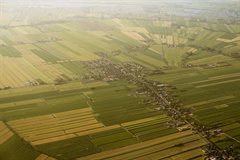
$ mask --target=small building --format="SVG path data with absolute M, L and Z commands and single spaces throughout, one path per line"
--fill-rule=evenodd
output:
M 184 126 L 177 127 L 177 128 L 180 132 L 185 131 L 191 128 L 190 127 L 189 125 L 182 125 Z

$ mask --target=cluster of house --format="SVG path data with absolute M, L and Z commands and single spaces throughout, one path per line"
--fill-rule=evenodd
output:
M 207 158 L 205 159 L 208 160 L 239 160 L 240 158 L 235 157 L 234 154 L 235 156 L 234 150 L 232 146 L 224 150 L 219 150 L 216 146 L 209 144 L 207 145 L 202 148 Z M 231 156 L 228 156 L 229 155 Z
M 135 75 L 142 72 L 140 71 L 143 69 L 140 65 L 128 63 L 124 63 L 124 65 L 116 63 L 114 63 L 106 59 L 100 59 L 102 60 L 98 60 L 85 62 L 84 63 L 89 69 L 91 73 L 88 76 L 89 79 L 92 80 L 114 81 L 116 80 L 123 79 L 129 79 L 129 74 L 130 76 L 133 72 Z

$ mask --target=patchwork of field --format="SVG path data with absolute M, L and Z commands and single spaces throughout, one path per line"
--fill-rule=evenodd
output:
M 181 159 L 179 160 L 188 159 L 204 159 L 203 154 L 201 147 L 207 144 L 207 142 L 203 139 L 197 135 L 192 133 L 192 131 L 184 131 L 184 132 L 172 134 L 163 137 L 148 141 L 139 144 L 135 144 L 125 147 L 121 148 L 103 152 L 95 154 L 81 158 L 78 159 L 81 160 L 90 160 L 109 159 L 113 160 L 130 159 Z
M 39 86 L 28 88 L 13 89 L 1 91 L 0 105 L 1 117 L 14 132 L 16 134 L 5 140 L 2 146 L 5 148 L 14 136 L 16 140 L 21 138 L 23 144 L 27 144 L 25 149 L 27 153 L 30 145 L 38 151 L 33 150 L 31 155 L 35 159 L 52 159 L 51 157 L 58 159 L 72 159 L 86 156 L 128 146 L 130 145 L 144 143 L 154 139 L 178 133 L 177 129 L 169 127 L 165 124 L 172 119 L 158 111 L 153 110 L 154 106 L 138 103 L 143 97 L 133 97 L 130 93 L 136 89 L 136 86 L 128 84 L 127 82 L 113 82 L 109 83 L 101 82 L 86 83 L 88 84 L 76 83 L 54 86 L 50 85 L 44 86 Z M 10 154 L 7 151 L 4 155 Z M 200 156 L 204 153 L 201 151 Z
M 66 82 L 78 80 L 82 80 L 85 75 L 89 72 L 82 62 L 100 59 L 103 55 L 108 55 L 115 61 L 137 63 L 149 69 L 158 69 L 166 67 L 179 67 L 186 64 L 195 65 L 209 65 L 224 62 L 233 61 L 234 57 L 238 56 L 239 44 L 239 34 L 234 32 L 230 26 L 226 26 L 228 32 L 217 27 L 212 31 L 205 26 L 207 24 L 199 24 L 196 22 L 190 26 L 186 24 L 175 24 L 170 21 L 163 21 L 157 20 L 151 21 L 122 19 L 116 18 L 99 20 L 98 18 L 79 18 L 78 21 L 59 22 L 50 24 L 42 24 L 31 26 L 16 26 L 8 28 L 2 28 L 0 38 L 0 65 L 3 70 L 1 70 L 0 88 L 2 89 L 40 85 L 44 83 L 51 83 Z M 176 25 L 183 25 L 177 28 Z M 201 27 L 194 26 L 197 24 Z
M 126 82 L 113 82 L 108 84 L 96 82 L 84 85 L 75 83 L 71 84 L 60 85 L 55 87 L 45 86 L 38 86 L 30 88 L 12 89 L 0 92 L 3 97 L 0 100 L 1 118 L 7 121 L 7 125 L 16 133 L 12 136 L 18 140 L 20 136 L 23 141 L 22 143 L 27 144 L 25 153 L 29 151 L 29 144 L 38 151 L 33 151 L 28 155 L 38 159 L 54 159 L 50 157 L 58 159 L 71 159 L 88 156 L 92 154 L 102 154 L 107 155 L 107 153 L 113 150 L 124 149 L 126 147 L 133 148 L 130 146 L 141 146 L 138 154 L 133 154 L 135 151 L 130 155 L 157 157 L 161 154 L 165 158 L 183 157 L 196 158 L 203 157 L 203 152 L 200 147 L 207 143 L 197 135 L 190 131 L 180 132 L 173 128 L 168 128 L 166 123 L 171 120 L 168 116 L 153 110 L 151 105 L 147 106 L 143 104 L 138 104 L 139 101 L 137 97 L 133 97 L 130 93 L 136 89 L 136 86 L 127 84 Z M 146 147 L 158 149 L 158 154 L 154 152 L 144 151 Z M 166 148 L 173 153 L 167 157 L 162 154 Z M 11 139 L 8 139 L 3 146 L 10 145 Z M 123 154 L 115 157 L 118 159 L 123 156 L 130 156 Z M 180 151 L 178 146 L 185 146 L 181 149 Z M 94 86 L 95 89 L 88 90 Z M 185 152 L 180 152 L 183 148 Z M 12 91 L 17 89 L 18 92 Z M 139 97 L 141 99 L 145 97 Z
M 91 108 L 83 108 L 85 109 L 73 110 L 59 113 L 26 119 L 21 120 L 9 121 L 8 124 L 22 137 L 33 145 L 38 145 L 67 139 L 76 137 L 76 135 L 86 135 L 90 133 L 118 128 L 121 126 L 111 126 L 110 128 L 106 127 L 101 123 L 96 120 Z
M 177 132 L 169 130 L 163 124 L 170 119 L 164 115 L 147 118 L 120 124 L 113 125 L 109 126 L 105 126 L 89 115 L 86 114 L 92 110 L 87 108 L 76 111 L 74 110 L 66 112 L 58 113 L 46 116 L 36 117 L 22 120 L 12 121 L 9 122 L 10 126 L 14 128 L 19 134 L 23 138 L 28 141 L 34 140 L 30 143 L 35 146 L 39 150 L 61 159 L 70 159 L 91 154 L 105 151 L 133 144 L 152 139 L 164 136 Z M 30 123 L 35 126 L 40 126 L 35 128 L 30 127 Z M 144 135 L 148 135 L 147 138 L 143 139 Z M 54 119 L 55 124 L 51 120 Z M 157 129 L 158 127 L 162 127 L 161 129 Z M 54 116 L 54 118 L 52 117 L 49 118 L 49 116 Z M 150 130 L 151 126 L 154 129 Z M 34 121 L 36 118 L 38 122 Z
M 60 24 L 54 24 L 34 26 L 24 26 L 1 29 L 1 37 L 0 35 L 1 42 L 0 51 L 1 59 L 0 64 L 2 69 L 1 74 L 0 88 L 4 89 L 9 88 L 23 87 L 25 86 L 38 85 L 42 83 L 53 83 L 57 80 L 61 79 L 65 81 L 80 80 L 86 72 L 82 62 L 99 59 L 98 53 L 105 52 L 109 54 L 114 51 L 119 50 L 123 50 L 127 47 L 139 45 L 143 43 L 134 38 L 135 34 L 133 37 L 117 31 L 113 32 L 114 28 L 109 24 L 109 31 L 104 32 L 96 28 L 92 28 L 91 33 L 84 27 L 85 19 L 81 22 L 76 23 L 72 22 Z M 59 31 L 55 33 L 51 30 L 54 28 Z M 109 45 L 109 40 L 113 44 Z M 79 25 L 82 26 L 79 31 Z
M 28 24 L 31 14 L 24 18 L 20 15 L 9 22 L 9 26 L 0 27 L 0 159 L 13 160 L 62 160 L 77 159 L 82 160 L 107 159 L 116 160 L 129 159 L 196 160 L 205 159 L 203 148 L 209 141 L 189 129 L 185 131 L 180 131 L 167 125 L 172 119 L 160 111 L 156 110 L 156 104 L 147 104 L 143 102 L 150 99 L 145 95 L 136 95 L 137 86 L 125 81 L 104 82 L 90 77 L 91 74 L 98 74 L 86 67 L 85 63 L 106 58 L 115 63 L 121 62 L 125 63 L 132 62 L 143 66 L 145 77 L 165 83 L 173 86 L 171 92 L 183 107 L 191 110 L 195 120 L 209 128 L 220 128 L 223 133 L 210 139 L 221 149 L 232 147 L 236 153 L 240 155 L 240 114 L 239 110 L 240 86 L 239 44 L 240 30 L 237 24 L 210 22 L 204 20 L 171 16 L 168 21 L 165 17 L 137 18 L 119 18 L 122 16 L 104 16 L 91 13 L 87 16 L 72 16 L 61 13 L 69 19 L 49 21 L 45 16 L 43 23 L 34 23 L 37 19 Z M 24 22 L 16 21 L 22 17 Z M 53 16 L 50 12 L 48 16 Z
M 222 129 L 223 133 L 220 137 L 214 138 L 213 140 L 219 147 L 224 148 L 232 145 L 239 154 L 240 138 L 239 125 L 239 103 L 240 105 L 239 97 L 240 93 L 239 82 L 239 63 L 232 62 L 231 66 L 227 66 L 223 68 L 203 69 L 199 68 L 185 69 L 181 69 L 174 71 L 169 70 L 164 74 L 151 77 L 156 80 L 167 83 L 171 84 L 177 87 L 177 90 L 172 92 L 177 95 L 181 102 L 183 106 L 192 110 L 194 114 L 194 118 L 203 124 L 211 128 L 215 128 L 216 127 Z

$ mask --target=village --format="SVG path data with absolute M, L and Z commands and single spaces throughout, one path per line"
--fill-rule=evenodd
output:
M 208 145 L 202 148 L 208 160 L 221 160 L 234 159 L 234 153 L 231 147 L 224 150 L 222 150 L 209 140 L 211 137 L 215 137 L 221 134 L 222 130 L 218 128 L 209 128 L 201 124 L 193 118 L 193 114 L 190 109 L 183 108 L 173 96 L 171 96 L 170 90 L 175 87 L 165 84 L 163 84 L 157 81 L 149 80 L 146 78 L 144 73 L 147 70 L 142 66 L 138 64 L 130 63 L 115 63 L 105 58 L 101 58 L 103 59 L 84 63 L 92 72 L 91 76 L 88 77 L 89 79 L 94 80 L 112 81 L 119 80 L 126 80 L 138 86 L 139 88 L 136 92 L 137 95 L 147 95 L 151 99 L 145 101 L 146 105 L 148 103 L 154 104 L 156 106 L 155 111 L 165 113 L 172 118 L 172 121 L 167 122 L 167 126 L 177 128 L 181 132 L 190 129 L 197 133 L 208 141 Z

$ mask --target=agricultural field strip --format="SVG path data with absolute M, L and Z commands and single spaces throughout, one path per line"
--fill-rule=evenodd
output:
M 73 118 L 84 119 L 94 117 L 94 113 L 93 115 L 92 112 L 88 111 L 90 112 L 87 112 L 79 113 L 69 114 L 69 117 L 68 117 L 64 115 L 65 116 L 59 116 L 58 118 L 57 114 L 45 115 L 41 117 L 40 116 L 38 117 L 33 117 L 32 120 L 39 121 L 37 122 L 32 121 L 31 122 L 31 118 L 16 120 L 8 122 L 11 125 L 15 127 L 22 127 L 26 126 L 27 127 L 28 125 L 37 124 L 41 125 L 42 124 L 41 120 L 42 121 L 46 123 L 56 122 L 60 121 L 60 123 L 62 119 L 64 121 L 67 119 L 65 118 L 70 118 L 70 120 Z M 83 116 L 84 117 L 79 117 L 79 116 Z M 77 112 L 77 110 L 75 111 Z
M 9 61 L 7 63 L 5 59 L 4 70 L 4 78 L 7 79 L 6 84 L 1 84 L 4 86 L 10 86 L 17 87 L 21 86 L 21 84 L 10 70 Z
M 83 130 L 83 126 L 82 128 L 73 129 L 72 131 L 69 131 L 64 134 L 63 136 L 63 138 L 65 134 L 65 136 L 70 136 L 72 138 L 70 135 L 74 135 L 74 137 L 79 136 L 89 135 L 92 134 L 106 131 L 118 128 L 120 128 L 120 126 L 118 125 L 109 126 L 105 127 L 101 125 L 102 126 L 96 126 L 98 127 L 94 126 L 93 127 L 91 126 L 87 128 L 86 126 Z M 58 136 L 52 136 L 48 138 L 44 137 L 46 139 L 37 140 L 32 142 L 33 145 L 37 145 L 46 143 L 53 142 L 57 141 L 62 136 L 60 132 L 59 136 L 60 134 L 59 138 Z M 56 133 L 57 135 L 57 132 Z
M 173 134 L 159 138 L 136 144 L 127 146 L 122 148 L 114 149 L 110 151 L 107 151 L 95 154 L 95 155 L 86 156 L 86 157 L 79 158 L 79 160 L 88 160 L 104 159 L 120 155 L 132 152 L 145 148 L 156 145 L 160 143 L 164 143 L 164 142 L 168 141 L 182 137 L 188 136 L 193 134 L 192 133 L 191 131 L 187 131 L 185 132 L 184 132 Z
M 190 61 L 187 63 L 194 65 L 199 65 L 212 64 L 222 62 L 228 62 L 226 61 L 230 62 L 235 60 L 235 59 L 229 56 L 219 55 L 212 55 L 214 56 L 206 57 Z
M 21 73 L 17 70 L 16 69 L 13 64 L 15 63 L 13 63 L 9 60 L 7 63 L 7 66 L 6 63 L 4 69 L 6 72 L 7 74 L 8 72 L 7 76 L 9 76 L 14 82 L 14 87 L 16 87 L 23 86 L 24 80 L 26 78 L 22 77 Z
M 240 140 L 235 138 L 237 136 L 233 136 L 227 133 L 224 133 L 225 136 L 226 134 L 226 136 L 240 144 Z M 239 135 L 238 134 L 238 136 L 239 136 Z
M 81 89 L 90 88 L 95 87 L 108 86 L 109 84 L 105 82 L 98 82 L 84 83 L 85 84 L 78 82 L 74 82 L 76 83 L 71 83 L 62 85 L 56 86 L 56 90 L 57 89 L 60 91 L 67 91 Z
M 213 113 L 209 115 L 208 114 L 202 115 L 196 115 L 195 117 L 199 120 L 206 124 L 207 125 L 214 125 L 225 124 L 230 122 L 234 122 L 237 121 L 238 117 L 239 117 L 239 113 L 236 111 L 238 111 L 236 108 L 235 110 L 227 111 L 222 111 Z M 218 119 L 218 121 L 215 120 Z
M 195 138 L 191 137 L 185 137 L 187 138 L 182 138 L 178 140 L 175 140 L 171 142 L 162 143 L 158 145 L 144 149 L 140 150 L 124 155 L 122 155 L 110 158 L 106 158 L 109 160 L 118 160 L 130 158 L 131 159 L 139 159 L 143 158 L 148 159 L 158 159 L 169 158 L 169 157 L 178 155 L 188 151 L 191 152 L 191 150 L 196 149 L 201 149 L 199 148 L 207 144 L 205 141 L 196 137 Z M 179 143 L 184 145 L 180 148 L 174 145 L 178 144 Z
M 234 121 L 234 123 L 239 116 L 236 112 L 237 111 L 233 111 L 230 113 L 228 112 L 229 113 L 223 112 L 219 113 L 210 115 L 211 116 L 206 116 L 202 118 L 203 117 L 196 117 L 197 119 L 201 121 L 207 125 L 212 125 L 210 126 L 218 125 L 224 123 L 229 123 L 230 121 Z M 231 116 L 231 113 L 234 114 L 234 116 Z M 218 119 L 218 121 L 215 120 Z
M 74 114 L 71 110 L 69 114 L 57 113 L 52 115 L 34 118 L 32 120 L 31 118 L 24 121 L 25 120 L 15 121 L 11 121 L 7 123 L 23 136 L 30 139 L 31 140 L 37 138 L 39 135 L 39 138 L 45 135 L 46 136 L 55 132 L 61 131 L 64 133 L 70 133 L 74 132 L 87 130 L 93 128 L 104 127 L 104 125 L 98 122 L 97 121 L 91 111 L 87 112 L 86 111 L 82 113 L 76 114 Z M 78 119 L 74 119 L 77 121 L 73 122 L 71 121 L 74 120 L 70 118 L 70 120 L 66 121 L 68 119 L 67 115 L 71 116 L 72 115 L 81 117 L 82 116 L 86 115 L 90 115 L 90 117 Z M 36 128 L 32 128 L 32 126 L 36 126 Z M 45 118 L 50 118 L 48 119 Z M 50 123 L 49 125 L 47 124 Z M 34 130 L 31 129 L 36 129 Z
M 128 154 L 132 152 L 134 152 L 140 150 L 149 148 L 149 147 L 157 145 L 163 143 L 168 142 L 172 142 L 181 138 L 193 135 L 193 132 L 189 130 L 188 131 L 180 132 L 169 135 L 151 140 L 144 142 L 136 144 L 131 145 L 124 147 L 103 152 L 88 156 L 80 158 L 77 159 L 80 160 L 94 160 L 105 159 L 121 155 Z
M 54 125 L 58 126 L 59 122 L 60 123 L 64 124 L 72 121 L 83 122 L 90 120 L 92 120 L 94 119 L 93 115 L 89 115 L 89 114 L 90 113 L 86 114 L 86 116 L 82 114 L 77 114 L 73 116 L 71 116 L 67 118 L 59 118 L 49 117 L 49 119 L 37 119 L 41 122 L 36 123 L 38 122 L 29 122 L 23 123 L 25 122 L 21 122 L 18 124 L 11 124 L 11 126 L 12 126 L 19 130 L 25 130 L 30 128 L 28 127 L 32 127 L 30 126 L 35 124 L 39 126 L 35 128 L 41 127 L 39 128 L 44 128 L 44 126 L 48 127 L 49 126 L 54 126 Z M 82 117 L 79 117 L 80 116 Z
M 34 146 L 45 144 L 55 142 L 64 140 L 74 138 L 77 136 L 74 134 L 67 134 L 65 135 L 56 135 L 55 137 L 51 137 L 40 140 L 34 141 L 35 142 L 30 142 L 31 145 Z
M 0 97 L 1 99 L 6 98 L 8 98 L 16 96 L 30 95 L 32 94 L 43 93 L 53 91 L 61 91 L 61 92 L 73 90 L 84 89 L 88 88 L 106 86 L 110 84 L 103 82 L 96 82 L 84 83 L 84 84 L 80 82 L 73 82 L 75 83 L 71 83 L 59 86 L 49 85 L 35 86 L 23 88 L 16 88 L 8 90 L 4 90 L 0 91 Z
M 134 135 L 134 137 L 139 137 L 141 139 L 148 135 L 151 135 L 152 133 L 157 134 L 157 132 L 159 136 L 153 136 L 156 138 L 164 135 L 165 132 L 170 134 L 169 130 L 166 126 L 166 122 L 167 122 L 171 119 L 167 117 L 165 118 L 157 118 L 157 119 L 145 122 L 136 124 L 135 125 L 125 126 L 124 127 L 122 126 L 124 128 L 130 133 Z
M 43 154 L 42 154 L 38 156 L 35 160 L 56 160 L 56 159 Z
M 12 137 L 14 134 L 4 123 L 5 122 L 0 121 L 0 146 L 2 144 Z
M 30 143 L 34 146 L 45 144 L 53 142 L 55 142 L 68 139 L 73 138 L 79 136 L 79 137 L 83 136 L 97 133 L 102 132 L 103 132 L 119 128 L 122 126 L 118 125 L 112 125 L 114 126 L 110 126 L 99 128 L 98 128 L 91 130 L 84 131 L 72 134 L 68 134 L 60 136 L 56 136 L 51 138 L 45 138 L 47 139 L 38 140 Z
M 32 100 L 27 100 L 14 102 L 8 103 L 0 104 L 0 109 L 2 109 L 14 107 L 24 105 L 32 104 L 44 102 L 44 99 L 30 99 Z
M 201 148 L 196 148 L 198 149 L 195 149 L 182 153 L 179 154 L 174 156 L 168 157 L 172 160 L 183 160 L 187 159 L 187 160 L 191 159 L 195 157 L 203 157 L 204 159 L 204 154 Z
M 238 109 L 239 108 L 233 107 L 230 109 L 229 109 L 225 107 L 226 108 L 220 109 L 219 110 L 214 108 L 213 107 L 212 111 L 205 110 L 197 112 L 196 113 L 197 116 L 199 116 L 199 119 L 205 120 L 206 119 L 216 117 L 221 115 L 221 117 L 219 117 L 219 122 L 220 120 L 220 119 L 225 118 L 229 118 L 233 119 L 239 116 L 238 111 L 237 113 Z M 204 114 L 207 112 L 208 112 L 208 114 Z
M 38 116 L 30 118 L 15 120 L 8 122 L 10 125 L 16 125 L 21 124 L 25 125 L 27 123 L 39 123 L 35 121 L 42 120 L 48 120 L 53 121 L 56 119 L 49 119 L 52 118 L 59 118 L 66 117 L 70 115 L 75 115 L 88 113 L 92 113 L 92 109 L 90 108 L 84 108 L 82 109 L 78 109 L 64 112 L 51 114 L 49 115 Z
M 147 118 L 134 121 L 123 123 L 122 122 L 121 126 L 125 127 L 134 125 L 147 122 L 155 120 L 162 118 L 167 118 L 167 116 L 165 115 L 160 115 L 162 116 L 158 116 Z
M 150 155 L 146 156 L 146 158 L 155 159 L 161 159 L 169 157 L 169 152 L 170 153 L 171 153 L 170 155 L 176 155 L 183 152 L 194 149 L 199 148 L 207 144 L 207 142 L 201 139 L 199 140 L 185 144 L 182 148 L 179 149 L 179 147 L 174 148 L 174 147 L 168 150 L 155 153 L 154 153 Z
M 34 94 L 43 93 L 54 91 L 57 91 L 54 87 L 53 85 L 44 85 L 42 86 L 37 86 L 22 88 L 17 88 L 8 90 L 4 90 L 0 91 L 0 95 L 1 99 L 5 98 L 9 98 L 14 97 L 21 96 Z
M 216 80 L 220 80 L 224 79 L 229 78 L 239 77 L 240 75 L 240 73 L 235 73 L 233 74 L 229 74 L 220 76 L 210 77 L 206 80 L 192 82 L 189 84 L 196 84 L 200 83 L 209 82 Z
M 195 134 L 196 135 L 192 134 L 194 135 L 185 136 L 187 137 L 182 137 L 178 139 L 176 139 L 169 141 L 161 143 L 151 146 L 130 152 L 126 153 L 111 157 L 106 159 L 113 160 L 130 159 L 136 159 L 144 157 L 148 157 L 147 156 L 155 153 L 164 152 L 168 153 L 168 157 L 169 156 L 175 155 L 170 151 L 170 152 L 168 151 L 173 149 L 173 148 L 178 151 L 179 150 L 179 152 L 183 152 L 180 150 L 178 149 L 177 144 L 182 144 L 186 145 L 186 144 L 198 141 L 199 143 L 199 140 L 202 140 L 199 136 Z M 198 146 L 197 147 L 198 149 Z
M 41 129 L 36 129 L 32 131 L 18 131 L 20 135 L 30 140 L 39 139 L 42 137 L 48 136 L 57 132 L 59 132 L 65 134 L 69 132 L 71 133 L 74 128 L 79 128 L 81 127 L 83 131 L 84 129 L 86 130 L 90 128 L 101 127 L 102 127 L 102 125 L 94 122 L 84 122 L 81 124 L 79 124 L 77 123 L 73 125 L 69 125 L 69 127 L 68 124 L 62 126 L 51 128 L 51 126 L 47 127 L 49 128 Z M 85 123 L 87 124 L 85 125 L 84 123 Z M 89 127 L 86 126 L 89 125 Z
M 58 118 L 58 120 L 51 118 L 51 115 L 50 118 L 52 119 L 48 119 L 49 117 L 46 117 L 47 119 L 36 119 L 35 117 L 35 121 L 42 121 L 38 123 L 40 124 L 36 124 L 36 122 L 32 122 L 31 119 L 28 123 L 28 121 L 21 122 L 17 121 L 13 123 L 10 123 L 11 126 L 15 128 L 15 130 L 25 132 L 23 133 L 27 132 L 26 133 L 34 131 L 37 127 L 37 129 L 45 129 L 51 127 L 51 129 L 54 129 L 54 127 L 60 127 L 65 125 L 69 125 L 73 124 L 74 125 L 77 123 L 89 123 L 91 124 L 97 122 L 92 115 L 85 114 L 87 115 L 85 116 L 77 114 L 75 115 L 74 113 L 74 117 L 69 117 L 68 115 L 66 120 L 66 118 Z M 136 122 L 130 122 L 131 124 L 135 123 L 135 124 L 146 121 L 149 121 L 153 119 L 157 119 L 159 117 L 154 117 L 156 118 L 148 118 L 147 120 L 143 120 Z M 35 127 L 31 126 L 34 125 L 35 125 Z M 123 125 L 126 126 L 126 124 Z M 56 117 L 55 115 L 54 117 Z M 69 123 L 70 122 L 72 123 Z
M 38 145 L 57 141 L 65 139 L 73 138 L 73 137 L 91 134 L 99 132 L 101 132 L 122 127 L 119 125 L 117 125 L 106 127 L 102 124 L 96 121 L 93 114 L 87 117 L 82 117 L 82 115 L 74 113 L 78 111 L 69 111 L 69 113 L 58 113 L 51 115 L 44 116 L 35 118 L 31 118 L 26 120 L 20 120 L 10 121 L 9 124 L 18 132 L 20 136 L 24 137 L 25 140 L 30 141 L 32 145 Z M 72 120 L 71 116 L 70 119 L 67 118 L 72 115 L 74 115 L 73 119 Z M 87 110 L 88 109 L 81 109 L 86 111 L 85 112 L 86 114 Z M 90 112 L 85 115 L 92 114 Z M 76 120 L 77 118 L 77 121 L 73 121 L 74 119 Z
M 232 130 L 238 128 L 240 128 L 240 123 L 232 123 L 234 124 L 225 125 L 227 126 L 222 126 L 221 128 L 224 132 Z
M 227 96 L 225 96 L 217 98 L 204 101 L 191 104 L 183 106 L 186 108 L 196 107 L 201 105 L 205 105 L 211 103 L 222 101 L 224 101 L 230 99 L 237 98 L 235 96 L 231 95 Z
M 144 127 L 148 127 L 148 126 L 160 124 L 164 124 L 170 120 L 170 118 L 161 118 L 163 119 L 158 119 L 142 123 L 136 124 L 137 125 L 124 126 L 122 126 L 128 130 L 132 130 Z
M 10 84 L 7 86 L 16 87 L 23 87 L 25 86 L 25 82 L 32 80 L 38 79 L 43 77 L 41 73 L 28 62 L 22 58 L 4 58 L 5 63 L 4 64 L 4 70 L 3 74 L 5 75 L 3 80 L 5 79 L 9 79 L 8 81 L 2 82 L 4 86 L 5 85 Z
M 71 120 L 60 122 L 62 121 L 58 121 L 55 123 L 51 123 L 45 122 L 43 121 L 37 128 L 38 124 L 32 124 L 28 126 L 26 127 L 20 128 L 16 128 L 16 131 L 21 132 L 25 132 L 22 134 L 26 136 L 26 135 L 35 133 L 35 132 L 39 134 L 47 133 L 49 133 L 44 130 L 46 129 L 50 129 L 48 130 L 49 132 L 58 131 L 60 129 L 62 129 L 66 131 L 65 129 L 82 126 L 82 127 L 84 126 L 96 124 L 99 123 L 93 118 L 89 118 L 85 119 L 81 119 L 76 121 L 69 119 Z M 28 128 L 32 126 L 31 125 L 36 125 L 36 127 L 30 128 L 30 129 Z M 46 123 L 47 125 L 45 126 L 41 124 Z M 50 127 L 52 128 L 49 128 Z
M 203 88 L 207 87 L 212 86 L 223 84 L 234 82 L 240 81 L 240 79 L 235 79 L 231 80 L 228 80 L 220 82 L 213 83 L 209 84 L 196 86 L 195 88 Z
M 60 136 L 72 134 L 84 132 L 91 130 L 93 130 L 99 128 L 103 128 L 105 127 L 101 124 L 94 124 L 96 125 L 91 125 L 83 127 L 82 126 L 77 128 L 74 128 L 70 130 L 68 130 L 65 132 L 62 130 L 53 132 L 46 134 L 42 134 L 34 136 L 24 138 L 28 141 L 29 141 L 33 142 L 42 140 L 55 137 L 59 137 Z
M 122 126 L 116 125 L 104 127 L 104 125 L 98 123 L 92 114 L 91 109 L 87 108 L 83 109 L 65 112 L 48 115 L 21 120 L 17 120 L 8 122 L 19 134 L 21 136 L 35 145 L 40 144 L 47 143 L 69 137 L 66 135 L 70 135 L 71 139 L 73 137 L 73 133 L 78 136 L 86 135 L 109 130 L 122 127 L 140 123 L 147 122 L 158 119 L 163 119 L 167 116 L 161 116 L 148 118 L 140 120 L 130 122 L 122 124 Z M 81 113 L 79 114 L 75 112 Z

